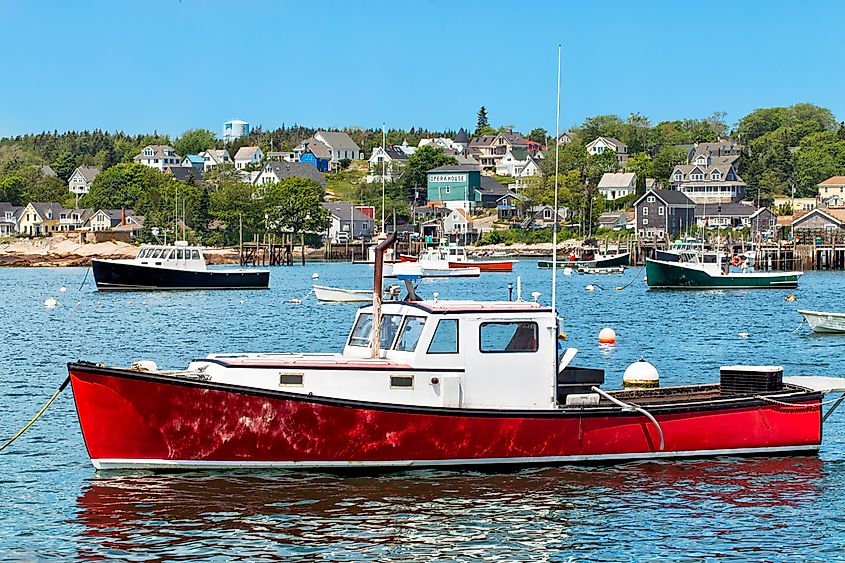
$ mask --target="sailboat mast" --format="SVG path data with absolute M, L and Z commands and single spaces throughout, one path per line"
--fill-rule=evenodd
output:
M 557 248 L 558 220 L 558 187 L 559 165 L 560 121 L 560 91 L 561 57 L 561 46 L 559 43 L 558 48 L 558 53 L 556 115 L 555 156 L 554 200 L 553 246 L 552 247 L 552 288 L 551 303 L 553 314 L 557 316 L 556 307 Z
M 382 173 L 381 178 L 382 188 L 381 225 L 382 233 L 385 233 L 385 181 L 386 159 L 386 133 L 385 124 L 383 121 L 382 134 L 383 132 L 382 147 Z

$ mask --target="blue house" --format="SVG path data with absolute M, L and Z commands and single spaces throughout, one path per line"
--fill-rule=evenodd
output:
M 315 167 L 318 171 L 327 172 L 329 168 L 329 160 L 317 157 L 314 153 L 307 149 L 303 153 L 300 158 L 300 162 L 310 164 Z

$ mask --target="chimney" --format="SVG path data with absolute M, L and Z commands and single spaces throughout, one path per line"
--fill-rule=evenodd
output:
M 125 208 L 122 208 L 121 211 L 121 221 L 120 225 L 122 226 L 126 224 L 126 219 Z

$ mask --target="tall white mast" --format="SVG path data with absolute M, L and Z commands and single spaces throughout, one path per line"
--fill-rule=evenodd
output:
M 559 43 L 558 50 L 557 97 L 556 104 L 555 167 L 554 190 L 554 211 L 552 261 L 552 292 L 551 301 L 553 313 L 556 317 L 556 289 L 557 255 L 558 211 L 558 183 L 559 167 L 560 117 L 560 85 L 561 63 L 561 46 Z
M 381 221 L 381 232 L 385 234 L 385 181 L 386 159 L 386 135 L 385 124 L 383 121 L 382 164 L 382 198 Z

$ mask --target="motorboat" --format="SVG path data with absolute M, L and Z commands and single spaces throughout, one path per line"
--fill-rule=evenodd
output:
M 801 314 L 813 332 L 817 333 L 836 334 L 845 334 L 845 313 L 826 312 L 805 310 L 799 310 L 798 313 Z
M 349 289 L 325 286 L 314 284 L 312 288 L 316 297 L 319 301 L 332 302 L 367 302 L 372 301 L 372 290 Z
M 645 263 L 647 286 L 654 289 L 714 289 L 797 288 L 799 277 L 804 273 L 799 271 L 783 272 L 759 272 L 754 269 L 752 257 L 737 255 L 731 256 L 723 252 L 709 251 L 705 252 L 681 251 L 677 260 L 658 260 L 647 258 Z
M 177 241 L 172 245 L 142 245 L 135 258 L 110 260 L 92 259 L 91 265 L 93 274 L 98 290 L 149 290 L 188 289 L 266 289 L 269 285 L 269 270 L 222 268 L 209 270 L 201 247 L 189 245 L 186 241 Z
M 825 376 L 783 377 L 783 368 L 768 366 L 724 366 L 717 383 L 632 390 L 603 390 L 604 370 L 575 367 L 573 347 L 560 354 L 558 312 L 538 302 L 522 300 L 519 289 L 515 301 L 492 301 L 421 299 L 406 279 L 407 296 L 402 300 L 381 301 L 383 265 L 376 255 L 373 303 L 358 309 L 341 353 L 219 353 L 188 361 L 186 369 L 160 369 L 152 359 L 121 368 L 77 360 L 67 366 L 86 449 L 96 469 L 176 469 L 287 468 L 299 470 L 382 469 L 544 465 L 616 462 L 738 455 L 808 455 L 820 450 L 823 423 L 839 402 L 822 412 L 824 393 L 845 392 L 845 379 Z M 392 243 L 392 236 L 379 245 L 379 253 Z
M 452 243 L 441 242 L 438 247 L 425 250 L 416 257 L 401 255 L 401 260 L 407 262 L 420 262 L 440 269 L 447 268 L 476 268 L 481 272 L 511 272 L 516 261 L 511 259 L 486 259 L 470 258 L 467 254 L 466 247 Z
M 384 276 L 390 278 L 398 278 L 400 279 L 409 277 L 430 278 L 448 278 L 471 277 L 479 277 L 481 272 L 480 268 L 474 267 L 452 268 L 446 261 L 423 260 L 425 261 L 407 262 L 402 262 L 384 265 Z
M 630 253 L 627 252 L 613 255 L 595 254 L 592 258 L 586 259 L 579 259 L 573 255 L 569 260 L 560 260 L 556 261 L 556 268 L 571 268 L 575 269 L 582 268 L 609 268 L 622 266 L 626 266 L 630 264 Z M 548 269 L 553 267 L 553 260 L 538 260 L 538 267 Z

